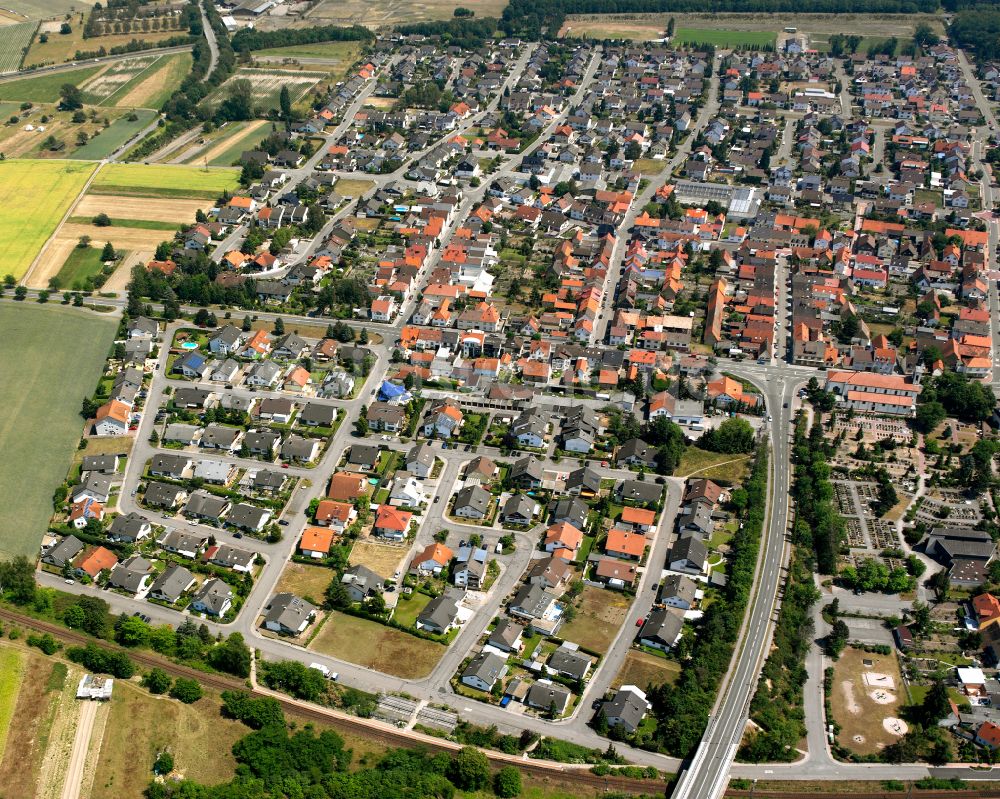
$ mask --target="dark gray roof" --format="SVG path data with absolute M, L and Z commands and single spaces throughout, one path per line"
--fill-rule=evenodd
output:
M 176 602 L 194 579 L 193 574 L 184 567 L 176 564 L 170 566 L 155 579 L 150 589 L 150 593 L 160 595 L 170 602 Z
M 44 561 L 60 568 L 75 558 L 77 554 L 83 550 L 84 546 L 82 542 L 73 535 L 68 535 L 46 553 Z
M 213 578 L 206 581 L 194 595 L 192 604 L 197 603 L 204 607 L 209 614 L 216 615 L 221 615 L 227 601 L 232 602 L 233 594 L 231 587 L 221 579 Z
M 488 510 L 491 497 L 491 493 L 478 485 L 474 485 L 465 487 L 456 494 L 454 504 L 454 510 L 456 511 L 460 508 L 470 506 L 485 514 Z
M 673 646 L 683 627 L 683 616 L 677 612 L 661 608 L 657 608 L 651 612 L 640 633 L 640 639 L 650 640 L 665 646 Z

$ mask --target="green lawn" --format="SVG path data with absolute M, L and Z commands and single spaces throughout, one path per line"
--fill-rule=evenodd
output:
M 690 28 L 677 28 L 674 39 L 677 43 L 686 44 L 712 44 L 718 47 L 732 48 L 749 46 L 774 45 L 776 41 L 776 33 L 767 31 L 744 31 Z
M 684 453 L 674 475 L 680 477 L 694 476 L 703 477 L 730 485 L 742 481 L 746 474 L 750 456 L 711 452 L 692 446 L 688 446 Z
M 83 248 L 75 247 L 67 258 L 56 277 L 57 283 L 60 289 L 75 289 L 84 290 L 87 286 L 86 281 L 87 277 L 94 277 L 99 274 L 104 265 L 101 259 L 101 249 L 93 247 Z
M 418 592 L 414 592 L 408 599 L 401 596 L 394 612 L 393 618 L 399 624 L 406 627 L 411 627 L 415 626 L 416 619 L 431 600 L 431 596 Z
M 0 99 L 6 100 L 27 101 L 38 103 L 53 103 L 59 101 L 61 87 L 65 84 L 70 83 L 78 86 L 102 68 L 99 64 L 75 70 L 58 72 L 54 74 L 44 75 L 8 82 L 0 83 Z
M 0 557 L 35 554 L 52 511 L 51 496 L 64 477 L 84 426 L 79 413 L 81 400 L 92 393 L 116 329 L 116 320 L 53 305 L 2 303 L 0 307 L 0 327 L 5 345 L 0 349 L 0 406 L 4 407 L 6 423 L 0 426 L 0 494 L 7 499 L 0 506 Z
M 139 109 L 134 112 L 135 120 L 130 122 L 128 113 L 118 119 L 82 147 L 74 151 L 72 158 L 79 160 L 100 160 L 109 156 L 150 124 L 157 116 L 157 112 L 147 109 Z
M 79 194 L 94 169 L 94 164 L 59 161 L 24 160 L 10 160 L 0 162 L 0 204 L 10 209 L 17 209 L 17 223 L 0 225 L 0 275 L 12 274 L 17 279 L 23 277 L 29 266 L 58 225 L 66 211 Z
M 8 732 L 17 702 L 24 669 L 23 655 L 18 650 L 4 646 L 0 651 L 0 759 L 2 761 Z

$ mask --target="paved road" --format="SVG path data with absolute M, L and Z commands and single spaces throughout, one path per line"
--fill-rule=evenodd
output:
M 729 772 L 742 736 L 760 669 L 767 654 L 772 636 L 779 590 L 784 570 L 789 503 L 789 435 L 792 428 L 791 405 L 795 392 L 795 383 L 782 379 L 759 384 L 775 419 L 769 430 L 770 448 L 769 508 L 763 531 L 755 584 L 756 588 L 747 613 L 735 660 L 709 721 L 708 727 L 690 765 L 683 771 L 673 795 L 677 799 L 717 799 L 722 796 L 728 783 Z
M 606 341 L 607 331 L 614 313 L 614 301 L 616 288 L 625 271 L 623 265 L 627 249 L 628 241 L 636 219 L 661 186 L 673 179 L 673 171 L 686 160 L 699 133 L 719 111 L 719 79 L 717 70 L 713 69 L 704 103 L 699 112 L 694 126 L 662 171 L 644 190 L 635 197 L 618 229 L 618 234 L 603 287 L 600 310 L 591 335 L 590 343 Z
M 211 25 L 204 7 L 201 3 L 199 6 L 204 31 L 210 53 L 210 60 L 208 68 L 205 74 L 206 79 L 211 76 L 215 69 L 218 62 L 218 46 L 215 33 Z
M 95 720 L 99 705 L 97 701 L 82 701 L 74 738 L 73 747 L 65 778 L 61 799 L 77 799 L 80 795 L 85 766 Z
M 96 63 L 101 64 L 148 57 L 152 55 L 165 55 L 192 51 L 192 45 L 181 45 L 172 47 L 158 48 L 118 55 L 105 56 L 60 64 L 51 65 L 0 74 L 0 84 L 37 76 L 77 70 L 84 66 Z

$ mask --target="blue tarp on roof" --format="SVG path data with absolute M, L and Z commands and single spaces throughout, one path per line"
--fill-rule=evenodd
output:
M 401 398 L 408 393 L 404 386 L 398 385 L 389 381 L 384 381 L 379 390 L 379 399 L 383 401 L 388 401 Z

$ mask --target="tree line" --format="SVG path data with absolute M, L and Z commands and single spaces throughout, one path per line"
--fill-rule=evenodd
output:
M 337 41 L 373 41 L 375 37 L 374 33 L 366 27 L 356 25 L 351 27 L 321 26 L 297 29 L 288 28 L 272 31 L 261 31 L 254 28 L 243 28 L 233 36 L 232 45 L 235 52 L 242 53 L 279 47 Z
M 732 538 L 728 582 L 723 595 L 706 610 L 694 642 L 680 645 L 689 650 L 676 683 L 652 686 L 648 695 L 657 724 L 654 740 L 659 749 L 677 757 L 689 756 L 701 740 L 721 679 L 729 667 L 740 627 L 746 610 L 753 581 L 767 501 L 768 452 L 764 444 L 758 448 L 753 469 L 743 488 L 733 493 L 741 510 L 742 526 Z

